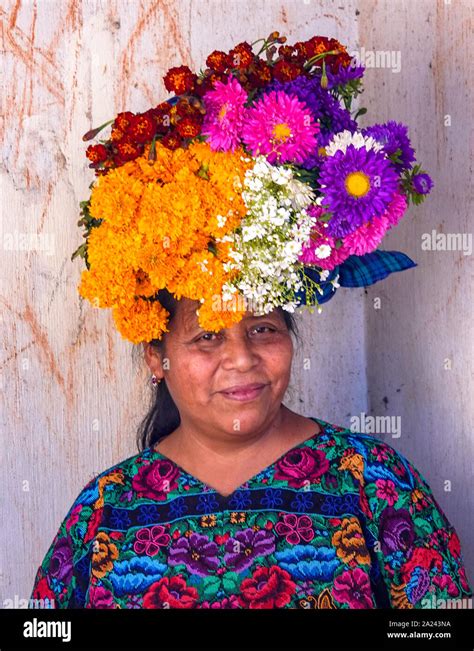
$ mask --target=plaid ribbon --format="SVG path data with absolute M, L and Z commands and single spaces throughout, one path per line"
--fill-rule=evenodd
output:
M 364 287 L 375 283 L 383 279 L 394 272 L 401 271 L 418 265 L 405 254 L 397 251 L 389 251 L 377 250 L 361 256 L 351 255 L 339 267 L 339 285 L 346 287 Z
M 335 294 L 336 290 L 330 281 L 339 273 L 338 284 L 342 287 L 363 287 L 371 285 L 385 278 L 392 273 L 415 267 L 418 265 L 402 252 L 377 250 L 361 256 L 354 255 L 350 256 L 340 265 L 334 268 L 330 273 L 326 281 L 319 282 L 319 274 L 312 266 L 305 266 L 302 273 L 320 284 L 323 294 L 317 294 L 318 303 L 322 304 L 330 300 Z M 306 292 L 302 290 L 296 293 L 296 297 L 301 306 L 306 304 Z

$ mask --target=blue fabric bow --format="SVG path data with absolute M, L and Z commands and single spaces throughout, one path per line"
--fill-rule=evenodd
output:
M 336 289 L 331 282 L 339 273 L 338 284 L 342 287 L 363 287 L 371 285 L 385 278 L 392 273 L 415 267 L 418 265 L 404 253 L 396 251 L 389 251 L 377 250 L 360 256 L 354 255 L 350 256 L 340 265 L 335 267 L 330 273 L 326 281 L 319 282 L 319 274 L 313 267 L 305 266 L 302 272 L 306 276 L 319 283 L 324 294 L 316 294 L 318 303 L 322 304 L 328 301 L 335 295 Z M 306 291 L 303 289 L 296 293 L 296 299 L 302 305 L 306 305 Z

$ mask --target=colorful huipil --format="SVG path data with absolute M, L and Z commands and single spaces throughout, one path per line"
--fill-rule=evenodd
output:
M 313 418 L 321 427 L 318 433 L 285 453 L 226 497 L 190 474 L 152 446 L 99 474 L 83 488 L 63 521 L 36 575 L 30 602 L 42 599 L 53 608 L 266 608 L 392 609 L 449 607 L 456 600 L 457 607 L 471 607 L 472 590 L 468 585 L 458 536 L 435 499 L 427 481 L 403 455 L 374 436 L 359 433 Z

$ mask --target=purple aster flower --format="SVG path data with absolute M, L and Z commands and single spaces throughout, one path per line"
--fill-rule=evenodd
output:
M 284 90 L 285 92 L 295 94 L 310 110 L 314 118 L 320 122 L 320 132 L 318 136 L 318 147 L 325 147 L 333 135 L 347 129 L 353 133 L 357 130 L 357 123 L 352 118 L 349 111 L 341 106 L 338 100 L 329 92 L 320 86 L 320 77 L 309 78 L 301 76 L 290 82 L 273 81 L 267 88 Z M 321 165 L 321 159 L 316 148 L 301 165 L 307 169 Z
M 358 149 L 351 143 L 347 148 L 345 153 L 341 150 L 336 151 L 334 155 L 326 157 L 320 173 L 319 181 L 323 194 L 322 205 L 334 214 L 328 225 L 327 234 L 336 237 L 342 237 L 352 232 L 373 217 L 381 215 L 386 211 L 398 187 L 398 176 L 391 163 L 382 152 L 367 150 L 364 146 Z
M 371 136 L 381 144 L 383 145 L 384 151 L 388 156 L 393 155 L 399 148 L 399 159 L 402 161 L 398 163 L 392 162 L 398 171 L 409 168 L 415 159 L 415 153 L 410 144 L 407 126 L 394 121 L 390 121 L 384 124 L 376 124 L 362 130 L 363 135 Z
M 422 174 L 417 174 L 413 176 L 412 181 L 413 186 L 416 192 L 420 194 L 424 195 L 429 193 L 433 186 L 433 182 L 430 176 L 425 173 L 420 173 Z
M 342 86 L 356 79 L 362 78 L 365 71 L 365 66 L 360 65 L 351 64 L 347 67 L 340 65 L 336 73 L 332 73 L 329 66 L 326 70 L 328 81 L 327 89 L 331 89 L 337 86 Z

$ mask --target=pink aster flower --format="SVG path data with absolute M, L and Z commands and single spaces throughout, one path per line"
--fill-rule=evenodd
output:
M 242 138 L 253 156 L 264 154 L 270 164 L 288 162 L 300 164 L 317 148 L 317 135 L 319 131 L 319 126 L 314 120 L 312 113 L 305 103 L 299 100 L 294 93 L 290 95 L 283 91 L 271 91 L 265 95 L 251 107 L 247 111 L 246 119 L 242 134 Z
M 407 200 L 405 195 L 396 191 L 393 196 L 391 201 L 387 208 L 386 213 L 385 211 L 384 216 L 388 219 L 390 228 L 398 223 L 405 212 L 407 207 Z
M 392 226 L 396 225 L 403 215 L 407 206 L 407 201 L 405 195 L 395 192 L 389 204 L 386 211 L 378 217 L 374 217 L 346 235 L 343 240 L 343 252 L 347 252 L 350 255 L 362 255 L 376 250 L 383 239 L 386 233 Z
M 226 83 L 215 81 L 213 89 L 204 94 L 203 101 L 206 110 L 201 133 L 208 137 L 211 149 L 223 151 L 234 151 L 240 144 L 240 136 L 246 113 L 245 103 L 249 97 L 236 78 L 231 76 Z
M 361 255 L 374 251 L 379 245 L 390 226 L 389 221 L 385 215 L 378 217 L 373 217 L 370 221 L 363 224 L 352 232 L 345 236 L 344 241 L 344 245 L 350 254 Z

